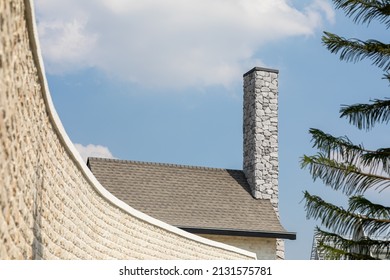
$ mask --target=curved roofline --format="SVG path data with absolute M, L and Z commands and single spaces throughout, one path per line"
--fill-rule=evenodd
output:
M 43 96 L 48 114 L 54 128 L 67 153 L 83 175 L 101 196 L 109 202 L 127 213 L 148 223 L 161 228 L 170 232 L 200 243 L 240 254 L 256 259 L 256 254 L 251 252 L 218 242 L 206 239 L 190 233 L 151 217 L 133 208 L 117 198 L 110 193 L 100 184 L 84 162 L 80 155 L 77 151 L 66 132 L 56 111 L 51 97 L 45 73 L 44 64 L 42 59 L 37 30 L 34 9 L 34 0 L 24 0 L 26 11 L 26 15 L 29 40 L 32 53 L 42 89 Z

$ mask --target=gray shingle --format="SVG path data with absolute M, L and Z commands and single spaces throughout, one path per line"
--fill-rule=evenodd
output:
M 239 170 L 234 170 L 142 162 L 95 158 L 89 158 L 88 165 L 99 182 L 112 194 L 132 207 L 153 217 L 175 226 L 182 228 L 213 229 L 230 231 L 286 233 L 276 216 L 271 204 L 268 200 L 255 200 L 250 193 L 248 184 L 243 172 Z

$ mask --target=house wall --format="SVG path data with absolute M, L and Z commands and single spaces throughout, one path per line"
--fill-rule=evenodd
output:
M 30 0 L 1 0 L 0 6 L 0 175 L 0 259 L 254 259 L 254 254 L 226 245 L 205 239 L 182 231 L 137 211 L 115 198 L 102 187 L 85 165 L 67 136 L 55 111 L 48 90 L 36 35 L 35 22 Z
M 258 260 L 273 260 L 277 259 L 276 253 L 276 239 L 270 238 L 251 237 L 235 236 L 217 235 L 205 234 L 200 235 L 200 236 L 216 241 L 228 244 L 237 247 L 241 248 L 248 251 L 253 252 L 256 254 Z

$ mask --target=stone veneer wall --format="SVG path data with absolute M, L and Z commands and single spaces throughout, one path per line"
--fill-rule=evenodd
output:
M 0 204 L 0 259 L 254 259 L 255 255 L 243 250 L 196 236 L 177 229 L 136 211 L 111 195 L 102 187 L 88 170 L 67 136 L 55 111 L 48 91 L 36 34 L 34 15 L 31 0 L 1 0 L 0 5 Z
M 258 199 L 269 199 L 276 213 L 279 218 L 278 201 L 278 172 L 279 172 L 278 159 L 278 70 L 256 67 L 244 74 L 243 133 L 244 137 L 243 150 L 244 154 L 243 169 L 251 189 L 253 196 Z M 284 240 L 277 240 L 277 257 L 283 259 L 284 257 Z

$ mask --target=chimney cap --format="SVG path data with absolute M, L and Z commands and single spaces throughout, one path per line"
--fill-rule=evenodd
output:
M 250 74 L 254 72 L 255 71 L 263 71 L 270 72 L 278 74 L 279 72 L 279 70 L 269 68 L 259 67 L 254 67 L 243 75 L 245 78 L 245 76 Z

